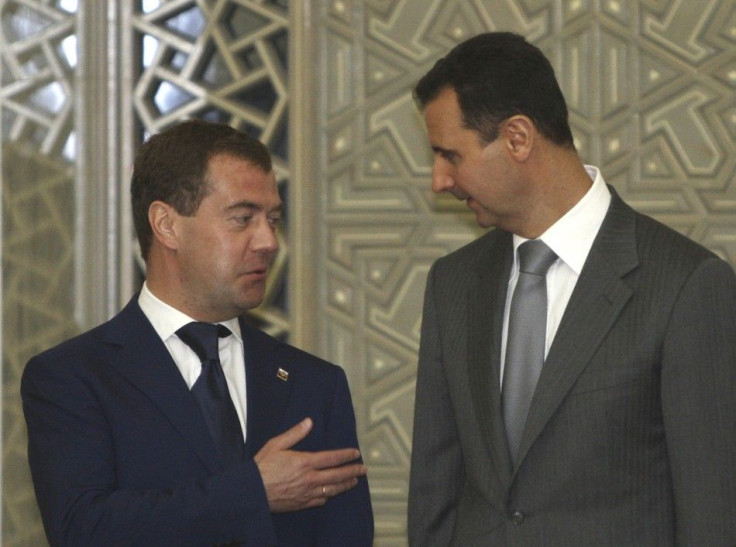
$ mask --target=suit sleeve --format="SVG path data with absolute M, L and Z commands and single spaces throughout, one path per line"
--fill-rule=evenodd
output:
M 461 450 L 445 375 L 441 343 L 439 319 L 434 291 L 435 266 L 429 273 L 425 295 L 418 365 L 413 434 L 408 517 L 408 530 L 409 542 L 411 546 L 449 545 L 451 541 L 464 474 Z
M 667 444 L 671 465 L 676 516 L 676 536 L 678 545 L 702 545 L 717 546 L 736 545 L 736 426 L 736 276 L 729 265 L 717 259 L 709 259 L 694 271 L 679 294 L 666 334 L 662 358 L 662 406 Z
M 70 373 L 47 353 L 30 361 L 23 375 L 21 390 L 29 437 L 28 454 L 35 490 L 48 539 L 52 545 L 68 546 L 89 545 L 205 545 L 241 541 L 249 545 L 274 545 L 276 541 L 262 480 L 254 461 L 249 461 L 238 467 L 202 480 L 186 480 L 165 489 L 132 490 L 117 486 L 114 442 L 105 416 L 94 389 L 87 385 L 87 380 Z
M 367 478 L 362 476 L 356 487 L 328 500 L 320 514 L 317 536 L 319 547 L 341 547 L 345 546 L 368 547 L 372 546 L 374 533 L 373 516 Z M 344 371 L 336 367 L 337 372 L 333 394 L 326 420 L 326 450 L 349 447 L 358 447 L 355 418 L 348 385 Z

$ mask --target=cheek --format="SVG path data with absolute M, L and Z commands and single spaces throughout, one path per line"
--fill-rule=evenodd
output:
M 472 195 L 476 199 L 482 199 L 483 195 L 487 193 L 489 181 L 489 174 L 476 168 L 465 168 L 458 170 L 458 179 L 463 189 Z
M 224 267 L 234 270 L 240 269 L 243 263 L 248 261 L 249 257 L 254 254 L 251 250 L 250 245 L 251 238 L 244 234 L 240 234 L 236 237 L 232 237 L 220 240 L 214 248 L 210 252 L 214 254 L 213 259 L 220 263 Z

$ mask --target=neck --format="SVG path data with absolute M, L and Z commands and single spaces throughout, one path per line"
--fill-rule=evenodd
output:
M 517 229 L 511 231 L 525 238 L 534 239 L 540 236 L 579 202 L 592 186 L 592 182 L 577 154 L 574 150 L 561 150 L 557 146 L 549 153 L 541 155 L 529 165 L 530 197 L 524 220 Z

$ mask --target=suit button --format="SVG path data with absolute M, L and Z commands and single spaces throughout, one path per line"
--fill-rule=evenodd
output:
M 511 511 L 509 516 L 511 521 L 514 525 L 518 526 L 522 524 L 525 518 L 525 516 L 523 512 L 516 510 L 512 511 Z

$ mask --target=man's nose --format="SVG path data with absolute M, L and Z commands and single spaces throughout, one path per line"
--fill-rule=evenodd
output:
M 278 250 L 279 246 L 276 227 L 269 220 L 265 219 L 259 223 L 257 230 L 253 237 L 252 244 L 253 249 L 260 252 L 265 252 L 274 253 Z
M 450 171 L 445 161 L 439 158 L 436 158 L 433 165 L 432 176 L 432 190 L 437 194 L 448 191 L 454 187 L 454 180 Z

